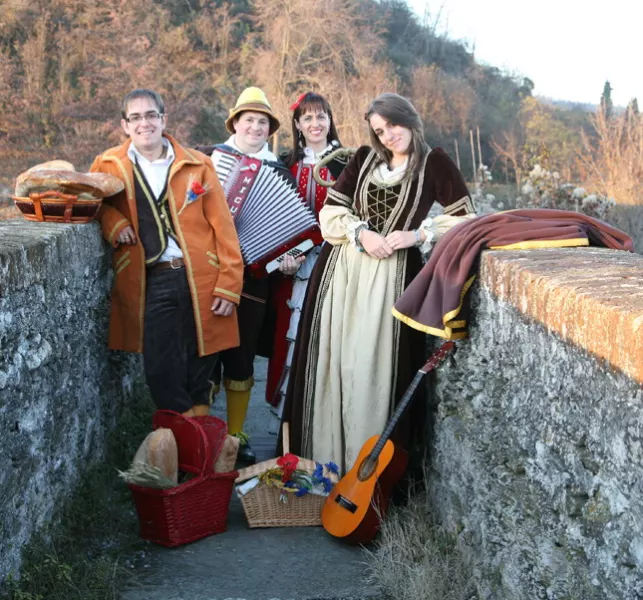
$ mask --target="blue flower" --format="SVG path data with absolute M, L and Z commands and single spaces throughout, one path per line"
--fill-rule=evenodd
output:
M 310 491 L 306 488 L 300 488 L 295 492 L 295 496 L 298 497 L 302 497 L 308 494 L 309 492 Z
M 331 461 L 331 462 L 326 463 L 325 468 L 331 473 L 336 474 L 334 475 L 339 475 L 339 470 L 338 465 Z
M 322 485 L 323 484 L 324 490 L 327 494 L 328 493 L 332 490 L 333 485 L 329 478 L 325 477 L 324 476 L 321 480 Z
M 284 483 L 284 487 L 289 488 L 296 488 L 297 486 L 297 485 L 294 480 L 289 480 Z
M 316 466 L 314 471 L 312 475 L 313 481 L 317 482 L 321 480 L 323 476 L 323 468 L 321 464 L 316 462 Z

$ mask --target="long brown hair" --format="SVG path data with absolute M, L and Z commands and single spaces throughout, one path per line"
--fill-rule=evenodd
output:
M 383 145 L 370 124 L 370 119 L 375 113 L 391 124 L 405 127 L 411 131 L 412 137 L 409 149 L 409 159 L 408 172 L 412 174 L 412 178 L 417 178 L 422 165 L 423 159 L 430 149 L 424 139 L 424 131 L 422 121 L 416 110 L 409 100 L 399 95 L 392 93 L 383 93 L 371 102 L 365 115 L 365 119 L 369 122 L 369 133 L 371 144 L 382 161 L 389 165 L 392 158 L 392 152 Z
M 296 123 L 302 115 L 308 112 L 325 112 L 329 117 L 330 121 L 330 125 L 327 137 L 327 143 L 332 144 L 337 148 L 342 146 L 338 134 L 330 105 L 326 99 L 321 95 L 314 92 L 308 92 L 300 96 L 293 111 L 291 122 L 292 134 L 292 149 L 289 151 L 287 159 L 287 166 L 291 167 L 299 161 L 303 156 L 303 150 L 305 146 L 305 142 L 301 133 L 296 127 Z

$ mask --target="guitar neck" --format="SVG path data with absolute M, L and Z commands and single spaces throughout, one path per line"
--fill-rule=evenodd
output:
M 415 374 L 414 378 L 401 399 L 395 411 L 385 429 L 381 435 L 370 456 L 374 461 L 378 457 L 410 403 L 420 383 L 426 374 L 433 369 L 452 351 L 455 346 L 454 342 L 450 341 L 444 343 L 429 359 L 421 369 Z

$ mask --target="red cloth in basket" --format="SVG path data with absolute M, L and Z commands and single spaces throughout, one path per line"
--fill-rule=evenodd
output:
M 198 474 L 196 478 L 169 489 L 162 490 L 129 484 L 139 518 L 141 538 L 169 547 L 185 544 L 227 529 L 228 508 L 237 471 L 226 473 L 213 473 L 213 467 L 227 435 L 227 424 L 219 418 L 209 416 L 188 418 L 172 411 L 156 411 L 153 422 L 154 429 L 162 427 L 171 429 L 177 442 L 180 470 Z

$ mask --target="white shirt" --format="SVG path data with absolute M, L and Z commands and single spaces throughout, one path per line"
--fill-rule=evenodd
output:
M 244 152 L 236 145 L 235 140 L 235 135 L 232 135 L 224 144 L 231 147 L 240 153 L 253 158 L 262 159 L 260 160 L 276 161 L 278 160 L 275 154 L 271 152 L 268 148 L 268 143 L 266 142 L 260 151 L 250 154 Z M 212 153 L 216 152 L 216 150 Z
M 150 161 L 139 152 L 132 142 L 128 149 L 128 156 L 133 163 L 137 162 L 156 199 L 158 199 L 164 187 L 171 165 L 175 158 L 175 154 L 172 146 L 166 138 L 162 138 L 163 145 L 166 148 L 165 157 Z M 168 242 L 166 250 L 158 260 L 162 262 L 171 260 L 172 258 L 183 257 L 183 253 L 177 243 L 172 237 L 168 236 Z
M 330 143 L 325 149 L 318 153 L 317 153 L 311 148 L 307 146 L 303 148 L 303 164 L 309 165 L 313 165 L 317 163 L 321 156 L 332 150 L 333 147 Z
M 374 179 L 378 182 L 384 184 L 394 185 L 403 179 L 408 165 L 409 160 L 408 156 L 401 165 L 389 170 L 388 166 L 383 162 L 378 165 L 373 172 Z

